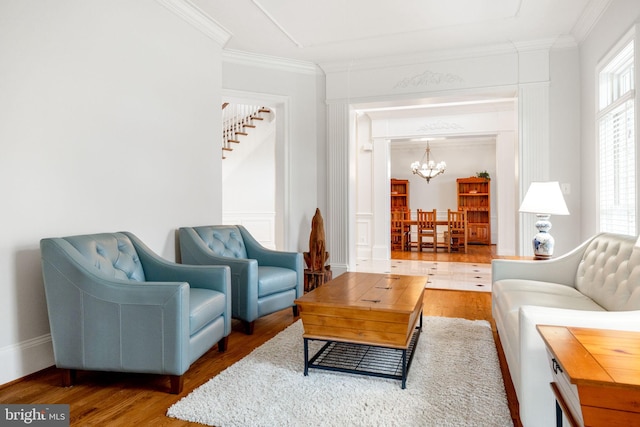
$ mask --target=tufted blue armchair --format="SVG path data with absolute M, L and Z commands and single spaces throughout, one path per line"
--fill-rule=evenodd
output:
M 303 295 L 303 258 L 301 253 L 270 250 L 264 247 L 241 225 L 217 225 L 215 226 L 185 227 L 179 229 L 179 237 L 182 262 L 186 264 L 213 265 L 228 265 L 231 269 L 232 295 L 232 317 L 242 320 L 246 334 L 252 334 L 255 320 L 266 315 L 292 306 L 294 316 L 299 315 L 294 300 Z
M 63 369 L 63 385 L 73 385 L 76 370 L 111 371 L 162 374 L 171 376 L 171 393 L 180 393 L 183 385 L 183 375 L 192 363 L 217 343 L 219 351 L 225 351 L 231 328 L 230 271 L 228 267 L 187 266 L 167 261 L 155 254 L 131 233 L 122 232 L 42 239 L 40 243 L 44 284 L 56 366 Z

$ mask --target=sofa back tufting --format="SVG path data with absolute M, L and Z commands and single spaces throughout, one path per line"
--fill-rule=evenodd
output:
M 225 257 L 231 257 L 239 259 L 244 259 L 248 258 L 243 238 L 237 226 L 230 225 L 228 226 L 217 226 L 214 228 L 205 226 L 201 227 L 194 227 L 196 232 L 214 254 Z
M 640 248 L 634 249 L 636 239 L 634 237 L 609 234 L 603 234 L 591 241 L 585 251 L 576 273 L 576 288 L 608 311 L 640 310 Z
M 144 271 L 136 250 L 128 236 L 122 233 L 106 233 L 100 234 L 73 236 L 63 238 L 71 245 L 96 268 L 103 274 L 111 278 L 137 281 L 141 282 L 145 281 L 145 276 Z

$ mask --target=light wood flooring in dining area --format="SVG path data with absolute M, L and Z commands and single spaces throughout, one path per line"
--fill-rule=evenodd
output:
M 129 426 L 133 425 L 148 426 L 194 426 L 201 425 L 165 417 L 168 407 L 217 374 L 245 356 L 295 321 L 291 310 L 287 309 L 262 318 L 256 322 L 254 334 L 250 336 L 244 334 L 241 323 L 234 320 L 227 351 L 221 354 L 215 346 L 191 366 L 185 375 L 183 392 L 179 395 L 169 394 L 169 379 L 163 376 L 104 372 L 79 372 L 76 385 L 69 388 L 62 388 L 60 373 L 52 367 L 0 387 L 0 403 L 45 404 L 70 404 L 71 426 Z M 465 318 L 473 320 L 487 320 L 493 325 L 491 313 L 491 293 L 483 292 L 425 289 L 424 315 Z M 425 251 L 393 252 L 392 259 L 482 263 L 488 263 L 495 257 L 495 246 L 483 246 L 469 245 L 468 254 Z M 521 425 L 517 416 L 517 400 L 504 364 L 504 358 L 498 344 L 498 353 L 501 360 L 509 404 L 515 426 Z

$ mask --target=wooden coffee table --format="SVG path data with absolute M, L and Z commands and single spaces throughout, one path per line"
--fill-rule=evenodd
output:
M 349 272 L 343 274 L 296 300 L 304 328 L 304 374 L 308 375 L 309 368 L 313 368 L 398 379 L 402 381 L 402 389 L 406 387 L 407 375 L 422 326 L 422 306 L 426 277 Z M 325 345 L 309 360 L 309 340 L 326 341 Z

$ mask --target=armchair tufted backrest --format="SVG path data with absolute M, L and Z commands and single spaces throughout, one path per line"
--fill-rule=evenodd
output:
M 136 250 L 129 237 L 121 233 L 105 233 L 101 234 L 72 236 L 63 238 L 71 245 L 95 267 L 103 274 L 111 278 L 139 281 L 145 281 L 145 276 L 144 271 Z
M 581 292 L 609 311 L 640 310 L 640 248 L 633 249 L 637 238 L 631 236 L 627 236 L 610 233 L 602 233 L 594 238 L 586 248 L 576 274 L 576 288 Z
M 221 256 L 242 259 L 248 258 L 243 238 L 238 227 L 231 225 L 218 225 L 214 226 L 209 226 L 195 227 L 194 229 L 196 232 L 214 254 Z

